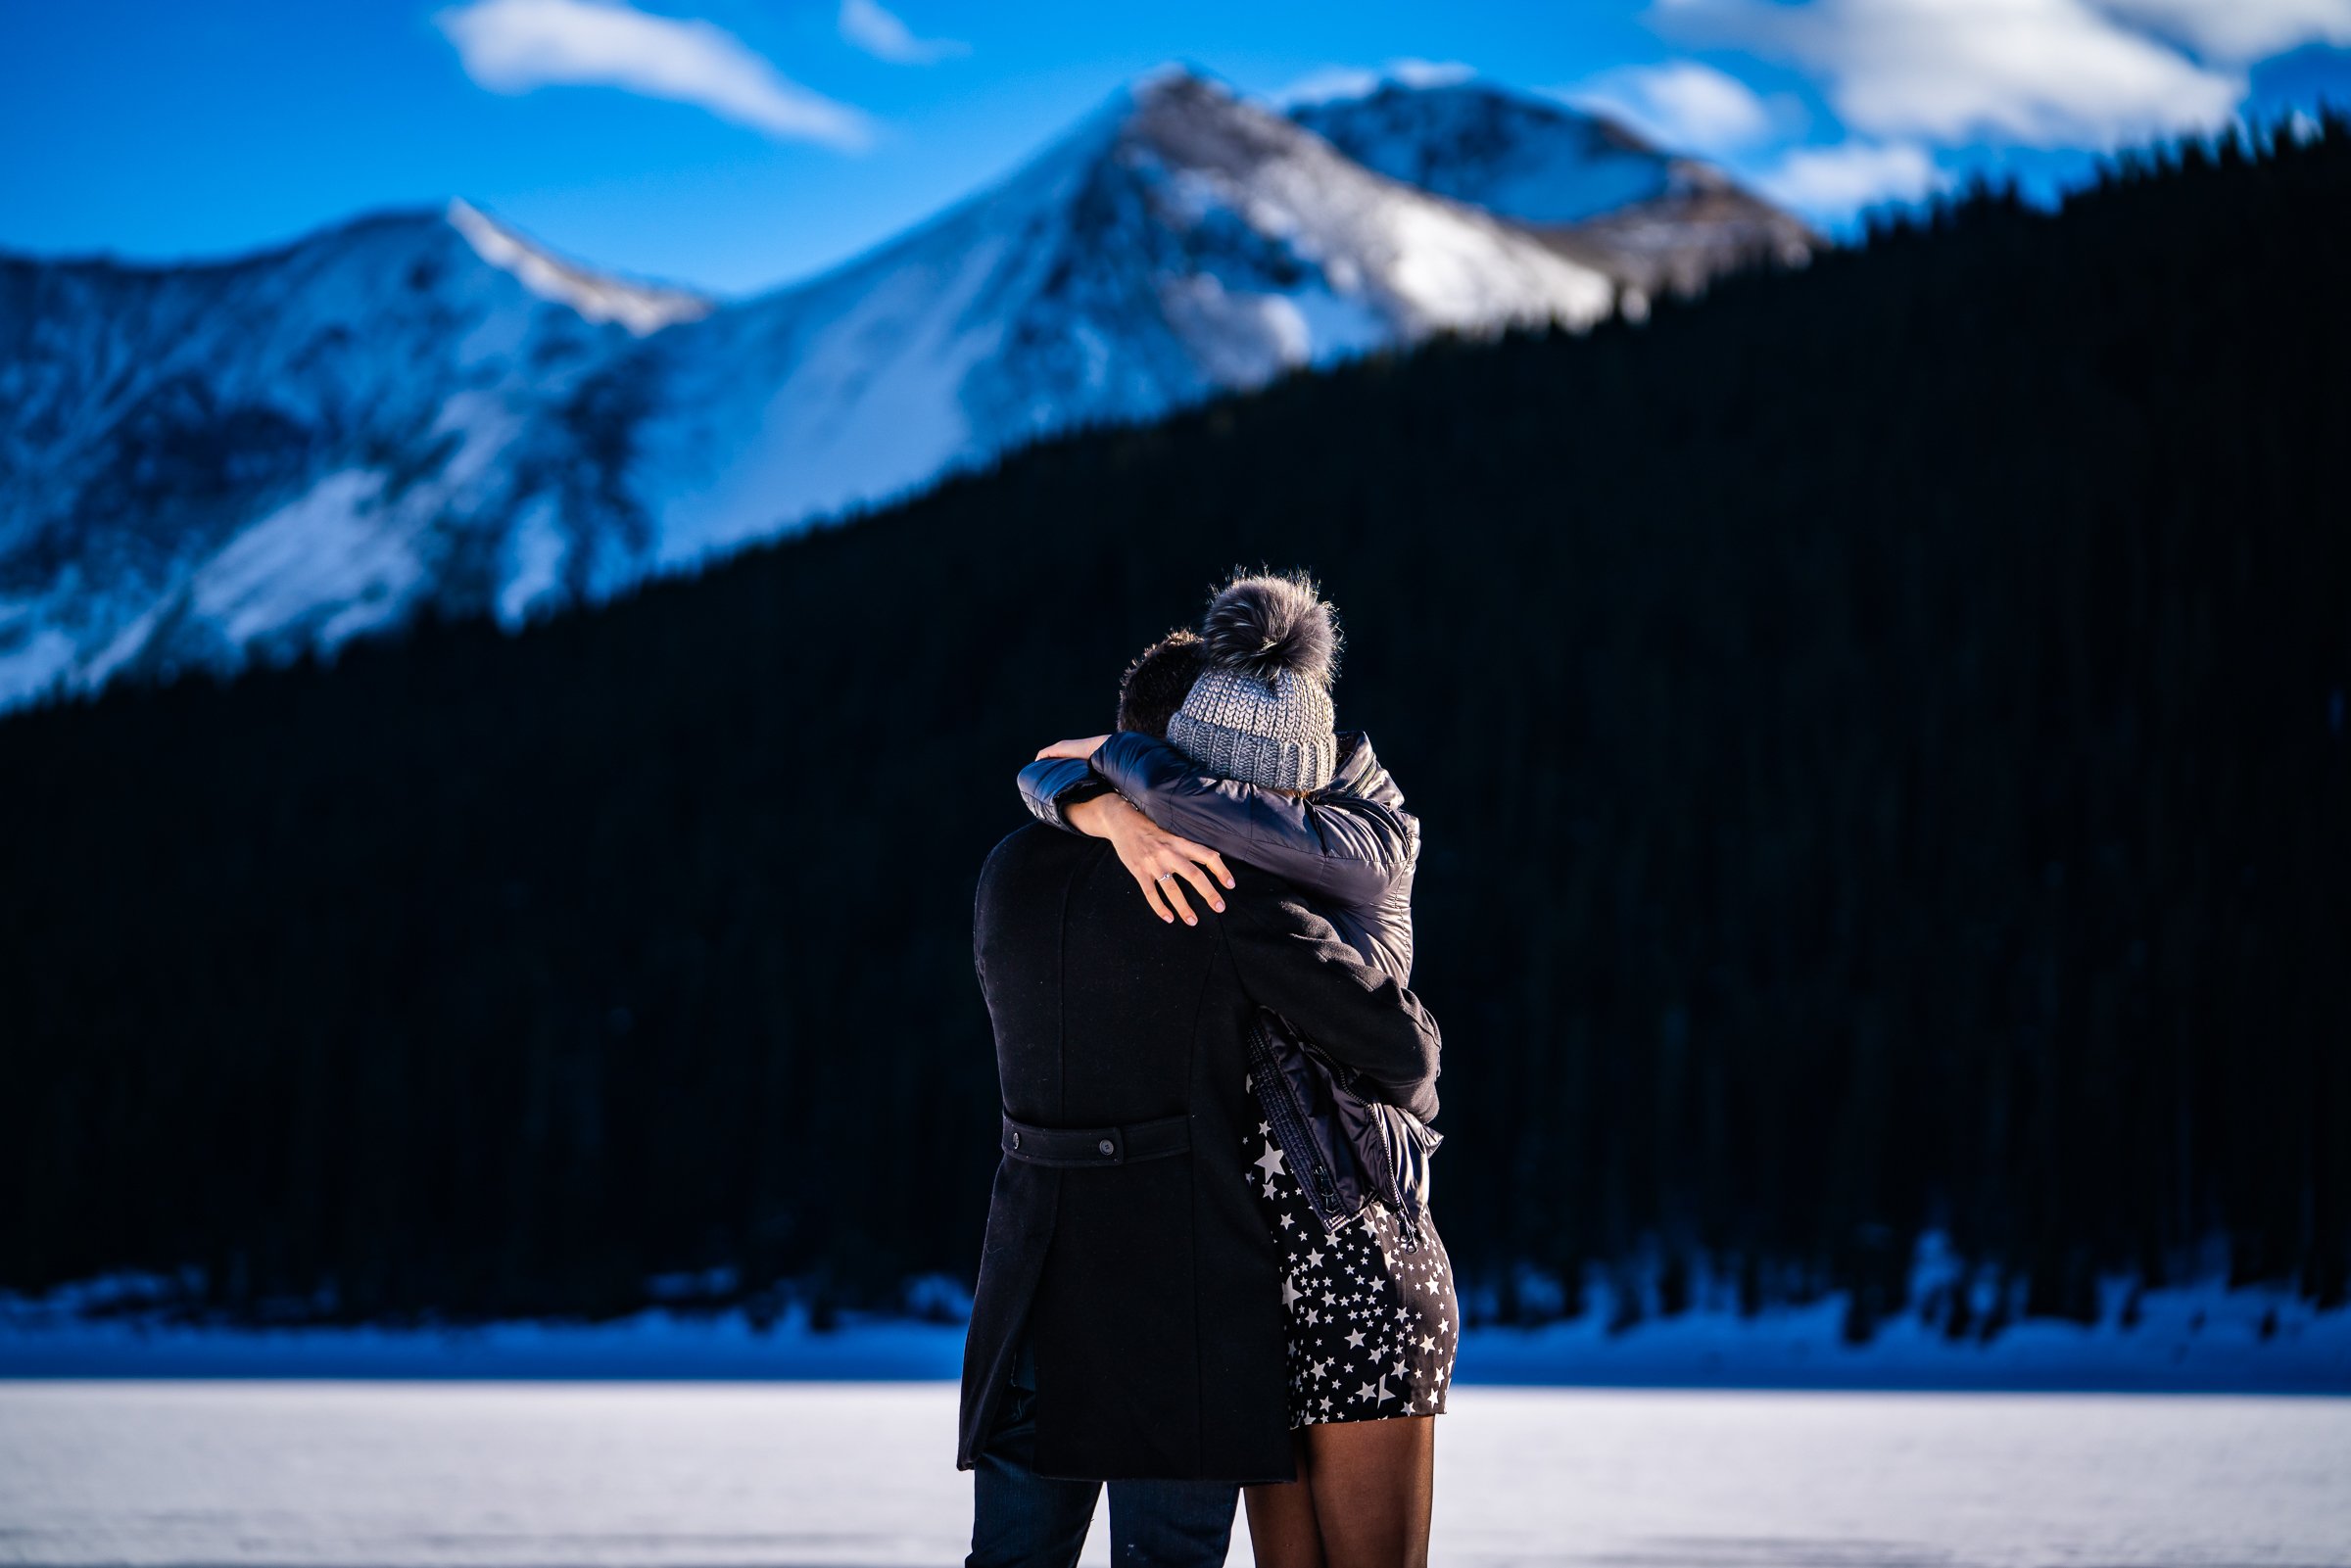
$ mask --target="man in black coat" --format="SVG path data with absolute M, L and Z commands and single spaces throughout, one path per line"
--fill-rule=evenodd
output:
M 1439 1032 L 1413 993 L 1367 965 L 1287 885 L 1245 864 L 1230 867 L 1234 884 L 1197 926 L 1162 923 L 1105 842 L 1032 824 L 1001 841 L 983 868 L 976 909 L 976 958 L 996 1039 L 1002 1097 L 1002 1149 L 965 1355 L 958 1465 L 978 1470 L 973 1564 L 1074 1561 L 1102 1482 L 1112 1482 L 1114 1553 L 1162 1561 L 1223 1561 L 1239 1484 L 1294 1478 L 1285 1409 L 1282 1275 L 1241 1154 L 1259 1117 L 1247 1085 L 1247 1027 L 1259 1007 L 1271 1008 L 1317 1041 L 1344 1042 L 1350 1062 L 1401 1094 L 1434 1076 Z

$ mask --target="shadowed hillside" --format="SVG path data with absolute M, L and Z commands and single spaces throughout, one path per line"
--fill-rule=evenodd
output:
M 1438 1216 L 1461 1269 L 1516 1311 L 1513 1267 L 1655 1266 L 1668 1311 L 1695 1259 L 1739 1277 L 1750 1303 L 1855 1288 L 1854 1333 L 1901 1303 L 1911 1238 L 1938 1224 L 2035 1311 L 2085 1315 L 2100 1267 L 2164 1278 L 2220 1237 L 2235 1269 L 2341 1303 L 2351 1260 L 2351 553 L 2340 445 L 2351 420 L 2351 132 L 2128 166 L 2052 216 L 1983 195 L 1787 275 L 1746 277 L 1636 327 L 1432 349 L 1215 405 L 1155 429 L 1063 440 L 898 509 L 508 638 L 487 623 L 435 624 L 317 667 L 110 694 L 0 725 L 0 1282 L 24 1289 L 126 1266 L 200 1268 L 207 1303 L 246 1314 L 619 1311 L 659 1272 L 731 1266 L 737 1293 L 877 1300 L 912 1272 L 972 1270 L 996 1132 L 992 1060 L 968 945 L 975 870 L 1019 816 L 1012 772 L 1044 739 L 1105 727 L 1118 666 L 1236 562 L 1312 565 L 1347 620 L 1340 721 L 1368 728 L 1426 825 L 1416 984 L 1447 1028 Z

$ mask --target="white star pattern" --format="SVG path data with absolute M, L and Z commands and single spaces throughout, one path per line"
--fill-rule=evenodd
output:
M 1291 1426 L 1442 1412 L 1456 1350 L 1454 1286 L 1441 1241 L 1425 1221 L 1415 1234 L 1379 1203 L 1333 1233 L 1325 1229 L 1266 1124 L 1242 1140 L 1248 1177 L 1285 1259 L 1281 1301 L 1288 1325 L 1288 1405 Z M 1360 1369 L 1370 1381 L 1352 1380 L 1353 1394 L 1337 1378 Z

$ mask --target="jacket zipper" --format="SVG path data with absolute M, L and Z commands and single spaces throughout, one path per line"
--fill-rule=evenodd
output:
M 1327 1232 L 1335 1232 L 1345 1221 L 1336 1215 L 1337 1199 L 1335 1181 L 1315 1141 L 1307 1134 L 1302 1117 L 1292 1098 L 1289 1082 L 1275 1059 L 1261 1017 L 1251 1019 L 1250 1049 L 1257 1097 L 1277 1141 L 1295 1170 L 1303 1164 L 1310 1178 L 1300 1182 L 1310 1204 Z

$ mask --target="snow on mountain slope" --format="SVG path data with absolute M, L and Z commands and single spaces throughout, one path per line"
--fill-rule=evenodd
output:
M 234 667 L 249 656 L 331 648 L 353 634 L 396 623 L 428 601 L 456 613 L 497 608 L 516 569 L 505 536 L 524 499 L 560 486 L 581 423 L 571 402 L 584 373 L 642 330 L 702 310 L 694 297 L 601 280 L 530 248 L 472 209 L 366 217 L 261 256 L 214 265 L 154 267 L 0 258 L 0 705 L 22 701 L 55 685 L 89 689 L 121 672 Z M 591 505 L 567 507 L 564 579 L 578 586 L 634 572 L 634 550 L 613 551 Z
M 710 302 L 695 293 L 612 278 L 578 265 L 542 249 L 460 199 L 454 199 L 446 210 L 449 220 L 486 262 L 507 271 L 540 297 L 571 306 L 585 319 L 596 322 L 617 321 L 634 334 L 642 337 L 679 320 L 695 319 L 708 312 Z
M 1362 96 L 1296 105 L 1290 117 L 1369 168 L 1510 219 L 1541 237 L 1562 256 L 1607 272 L 1633 290 L 1693 292 L 1716 275 L 1765 260 L 1799 263 L 1820 242 L 1800 220 L 1757 198 L 1713 166 L 1658 149 L 1610 119 L 1476 81 L 1416 87 L 1390 81 Z
M 608 278 L 546 252 L 470 206 L 360 219 L 264 255 L 198 267 L 0 259 L 0 707 L 133 672 L 158 675 L 324 649 L 430 607 L 517 621 L 539 608 L 607 595 L 654 572 L 906 492 L 1044 434 L 1086 424 L 1149 419 L 1212 395 L 1439 331 L 1600 318 L 1617 297 L 1607 271 L 1494 214 L 1374 172 L 1284 117 L 1179 70 L 1147 76 L 998 185 L 824 277 L 732 305 Z
M 1437 329 L 1483 330 L 1555 318 L 1581 325 L 1612 308 L 1610 281 L 1491 217 L 1376 176 L 1275 115 L 1193 75 L 1169 71 L 1139 82 L 1009 179 L 885 249 L 814 283 L 744 305 L 648 343 L 627 372 L 654 390 L 628 487 L 653 520 L 664 563 L 688 560 L 818 514 L 887 498 L 1050 431 L 1096 422 L 1149 418 L 1220 391 L 1256 386 L 1287 369 L 1416 340 Z
M 1670 184 L 1672 160 L 1630 131 L 1607 119 L 1472 81 L 1418 87 L 1389 80 L 1361 96 L 1317 101 L 1292 107 L 1290 117 L 1367 167 L 1408 183 L 1531 225 L 1568 224 L 1664 194 Z

